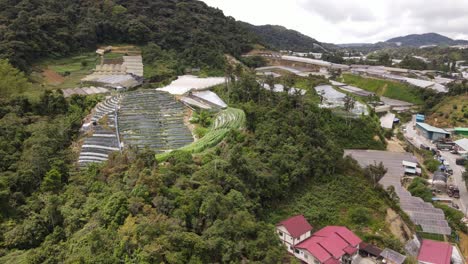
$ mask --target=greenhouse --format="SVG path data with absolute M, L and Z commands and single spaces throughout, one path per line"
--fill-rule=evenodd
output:
M 135 146 L 141 148 L 147 147 L 159 153 L 180 148 L 193 142 L 193 137 L 190 131 L 184 124 L 184 105 L 176 101 L 174 97 L 168 93 L 152 90 L 138 91 L 126 93 L 122 100 L 118 113 L 118 123 L 120 135 L 124 145 Z
M 84 140 L 79 157 L 78 162 L 80 166 L 85 166 L 91 163 L 97 163 L 107 161 L 110 153 L 120 150 L 120 143 L 118 135 L 116 131 L 116 124 L 115 111 L 117 108 L 119 103 L 120 97 L 115 96 L 107 99 L 103 102 L 98 104 L 95 108 L 94 112 L 90 120 L 91 122 L 82 126 L 87 130 L 92 129 L 92 135 Z M 107 120 L 103 118 L 107 116 Z

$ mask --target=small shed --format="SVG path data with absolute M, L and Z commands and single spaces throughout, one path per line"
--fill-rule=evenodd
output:
M 364 257 L 369 257 L 376 258 L 374 259 L 380 258 L 380 254 L 382 253 L 382 250 L 374 245 L 363 242 L 361 242 L 359 246 L 359 254 Z
M 403 264 L 407 257 L 393 250 L 387 248 L 385 249 L 384 249 L 380 255 L 386 263 L 391 264 Z
M 402 164 L 405 169 L 405 174 L 408 175 L 419 175 L 420 173 L 420 171 L 418 167 L 418 164 L 413 162 L 403 161 L 402 160 Z
M 417 123 L 416 125 L 416 129 L 426 138 L 430 140 L 437 140 L 441 139 L 450 138 L 451 134 L 445 130 L 440 128 L 434 127 L 425 123 Z
M 421 114 L 417 114 L 416 117 L 416 122 L 419 123 L 424 123 L 425 121 L 425 116 Z

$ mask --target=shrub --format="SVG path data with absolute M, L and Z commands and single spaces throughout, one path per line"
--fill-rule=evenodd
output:
M 358 208 L 353 208 L 349 210 L 348 215 L 349 218 L 352 223 L 360 225 L 364 225 L 364 226 L 369 224 L 371 220 L 371 212 L 369 209 L 362 207 L 356 207 Z
M 424 160 L 424 165 L 426 166 L 427 170 L 431 171 L 429 172 L 434 172 L 438 170 L 438 169 L 441 164 L 440 162 L 432 158 L 431 158 Z

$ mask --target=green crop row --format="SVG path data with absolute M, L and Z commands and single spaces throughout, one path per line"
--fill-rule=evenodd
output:
M 205 136 L 199 140 L 193 143 L 183 147 L 177 150 L 186 151 L 192 153 L 199 153 L 207 149 L 215 146 L 220 143 L 231 129 L 243 129 L 245 126 L 246 119 L 244 111 L 239 109 L 231 108 L 222 111 L 217 115 L 215 120 L 212 126 Z M 172 152 L 169 152 L 156 155 L 156 158 L 159 162 L 167 160 L 170 156 Z

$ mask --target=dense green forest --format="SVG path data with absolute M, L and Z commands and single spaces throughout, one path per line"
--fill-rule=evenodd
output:
M 259 39 L 262 44 L 270 48 L 280 50 L 289 50 L 299 52 L 320 52 L 320 53 L 337 48 L 331 44 L 322 43 L 312 38 L 294 30 L 291 30 L 281 26 L 270 25 L 256 26 L 246 23 L 242 23 L 245 28 L 250 31 L 254 33 Z
M 218 63 L 225 53 L 237 56 L 251 49 L 255 37 L 242 27 L 232 18 L 225 17 L 221 11 L 210 7 L 200 1 L 192 0 L 153 0 L 149 1 L 123 0 L 83 1 L 61 0 L 38 1 L 20 0 L 0 1 L 0 58 L 8 58 L 12 64 L 23 70 L 30 70 L 29 65 L 40 58 L 65 55 L 81 50 L 95 49 L 97 44 L 127 43 L 138 44 L 155 43 L 164 49 L 177 51 L 177 56 L 182 64 L 197 67 L 207 66 L 216 67 L 223 67 Z

